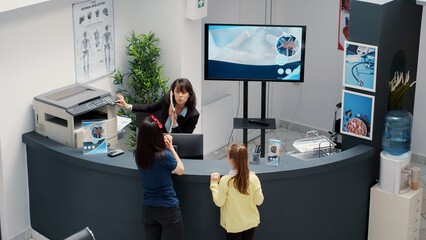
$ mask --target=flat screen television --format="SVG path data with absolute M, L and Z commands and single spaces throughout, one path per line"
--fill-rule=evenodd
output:
M 205 43 L 204 76 L 206 80 L 263 81 L 286 82 L 304 82 L 304 69 L 306 26 L 284 25 L 257 25 L 235 24 L 217 24 L 207 23 L 205 26 Z

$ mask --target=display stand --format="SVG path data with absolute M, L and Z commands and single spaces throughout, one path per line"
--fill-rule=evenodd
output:
M 416 1 L 394 0 L 381 4 L 365 1 L 351 1 L 350 6 L 349 41 L 378 46 L 378 51 L 376 71 L 376 92 L 369 94 L 375 96 L 373 117 L 374 123 L 372 134 L 372 140 L 361 138 L 352 135 L 342 134 L 342 151 L 363 144 L 371 146 L 375 149 L 375 157 L 376 161 L 372 162 L 372 174 L 370 180 L 372 185 L 378 177 L 380 164 L 379 163 L 385 115 L 387 111 L 389 82 L 393 77 L 396 71 L 405 73 L 409 71 L 410 76 L 416 76 L 418 67 L 419 44 L 423 7 L 416 4 Z M 402 109 L 411 112 L 414 105 L 414 95 L 409 93 L 405 96 Z M 347 88 L 353 92 L 354 89 Z M 414 92 L 414 88 L 410 90 Z
M 244 81 L 243 90 L 243 118 L 234 118 L 234 129 L 243 129 L 243 143 L 247 146 L 248 142 L 248 138 L 247 129 L 261 129 L 261 157 L 265 157 L 265 129 L 275 129 L 276 127 L 275 119 L 271 118 L 265 118 L 266 114 L 266 82 L 261 82 L 261 118 L 248 118 L 248 81 Z

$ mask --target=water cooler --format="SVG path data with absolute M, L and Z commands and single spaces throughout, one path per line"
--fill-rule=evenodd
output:
M 380 166 L 379 187 L 381 190 L 396 194 L 401 194 L 407 192 L 410 188 L 410 174 L 411 152 L 410 153 L 411 138 L 412 116 L 409 112 L 401 110 L 393 110 L 387 112 L 385 116 L 385 124 L 382 139 L 382 146 L 383 150 L 380 155 Z
M 409 182 L 410 172 L 409 168 L 410 168 L 411 153 L 407 152 L 403 154 L 398 156 L 392 155 L 385 151 L 380 152 L 380 176 L 379 187 L 381 190 L 389 192 L 395 194 L 401 194 L 407 192 L 410 188 Z

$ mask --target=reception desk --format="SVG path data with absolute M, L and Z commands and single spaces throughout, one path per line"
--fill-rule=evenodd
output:
M 77 149 L 59 144 L 34 132 L 29 132 L 22 135 L 22 140 L 26 144 L 31 223 L 33 229 L 50 239 L 62 239 L 86 227 L 91 228 L 97 240 L 122 239 L 130 240 L 145 239 L 143 226 L 141 222 L 142 186 L 132 152 L 127 152 L 112 159 L 105 154 L 83 155 L 82 149 Z M 258 175 L 261 182 L 265 200 L 259 207 L 261 222 L 255 233 L 255 238 L 263 240 L 309 240 L 342 240 L 361 240 L 367 238 L 370 187 L 375 184 L 370 179 L 374 153 L 374 148 L 364 145 L 360 145 L 345 151 L 329 156 L 306 161 L 290 156 L 281 156 L 281 163 L 278 167 L 266 165 L 265 159 L 261 159 L 261 164 L 248 166 Z M 209 187 L 211 172 L 227 174 L 230 168 L 226 160 L 184 160 L 185 174 L 181 176 L 173 175 L 174 185 L 181 204 L 184 225 L 185 239 L 203 240 L 210 239 L 214 240 L 225 239 L 225 232 L 219 224 L 219 208 L 214 205 Z

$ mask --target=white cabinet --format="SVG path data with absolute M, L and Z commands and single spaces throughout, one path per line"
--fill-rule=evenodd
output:
M 414 190 L 410 189 L 407 193 L 397 195 L 381 190 L 377 184 L 371 188 L 370 205 L 369 223 L 368 240 L 419 240 L 421 216 L 422 194 L 423 189 Z

